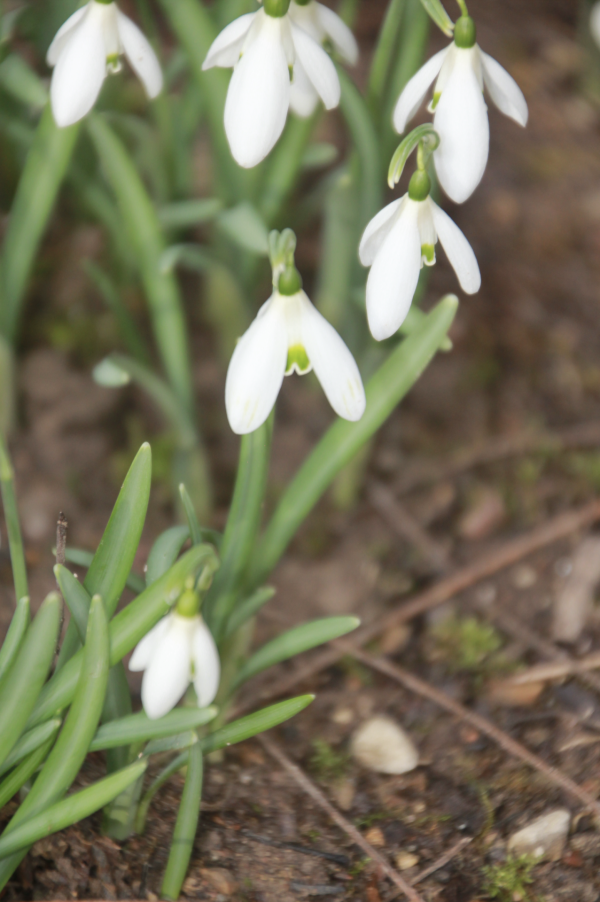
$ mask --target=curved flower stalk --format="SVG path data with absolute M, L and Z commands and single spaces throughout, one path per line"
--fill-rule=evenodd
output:
M 212 44 L 203 65 L 204 70 L 217 66 L 234 69 L 225 104 L 225 129 L 233 157 L 242 167 L 252 168 L 268 155 L 282 133 L 290 104 L 299 115 L 309 116 L 319 97 L 327 110 L 339 105 L 341 89 L 335 66 L 321 44 L 327 37 L 347 60 L 354 60 L 358 52 L 350 31 L 334 13 L 317 3 L 299 4 L 284 0 L 265 0 L 264 8 L 237 18 L 222 31 Z
M 332 407 L 339 416 L 350 421 L 357 421 L 362 417 L 366 402 L 361 376 L 353 356 L 339 335 L 312 304 L 303 290 L 299 275 L 292 265 L 279 276 L 278 287 L 260 310 L 254 321 L 238 342 L 228 368 L 225 392 L 226 409 L 231 429 L 238 434 L 245 434 L 255 430 L 264 423 L 273 407 L 285 376 L 295 371 L 302 376 L 313 368 Z
M 403 133 L 409 120 L 415 115 L 433 82 L 437 78 L 429 110 L 434 112 L 434 127 L 440 138 L 440 144 L 434 155 L 435 169 L 442 188 L 455 203 L 465 202 L 480 182 L 486 167 L 489 150 L 489 124 L 487 110 L 483 95 L 484 85 L 499 110 L 522 126 L 526 125 L 528 118 L 528 107 L 523 94 L 514 80 L 502 66 L 481 50 L 476 41 L 475 24 L 469 16 L 463 15 L 457 21 L 452 44 L 432 57 L 409 81 L 402 92 L 395 108 L 393 120 L 397 132 Z
M 135 672 L 144 671 L 141 693 L 142 703 L 147 716 L 151 719 L 161 718 L 174 707 L 193 681 L 199 707 L 205 707 L 213 701 L 217 693 L 220 677 L 220 663 L 218 651 L 211 633 L 198 611 L 198 599 L 194 591 L 188 590 L 182 594 L 175 610 L 157 623 L 136 646 L 129 663 L 129 670 Z
M 124 54 L 142 82 L 149 98 L 157 97 L 163 87 L 163 78 L 159 62 L 147 39 L 133 22 L 121 12 L 112 0 L 91 0 L 85 6 L 77 10 L 59 29 L 47 52 L 47 64 L 54 68 L 51 85 L 50 96 L 55 121 L 59 127 L 66 127 L 82 119 L 92 108 L 99 94 L 106 74 L 120 71 L 120 56 Z
M 407 194 L 383 208 L 367 226 L 361 240 L 359 254 L 362 264 L 371 267 L 366 288 L 367 317 L 372 336 L 379 341 L 394 335 L 402 324 L 410 308 L 422 265 L 433 266 L 436 261 L 435 245 L 439 239 L 464 291 L 469 294 L 478 292 L 481 282 L 480 272 L 473 250 L 462 232 L 451 219 L 430 197 L 430 180 L 425 172 L 418 170 L 412 177 Z

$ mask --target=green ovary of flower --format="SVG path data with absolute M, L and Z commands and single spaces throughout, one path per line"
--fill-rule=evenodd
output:
M 191 618 L 198 616 L 200 605 L 200 599 L 196 592 L 191 589 L 186 589 L 181 594 L 176 604 L 176 613 L 181 616 Z
M 276 18 L 280 18 L 286 15 L 288 12 L 290 4 L 290 0 L 264 0 L 264 10 L 267 15 Z
M 462 15 L 456 22 L 454 33 L 454 41 L 456 46 L 462 49 L 471 49 L 476 43 L 476 28 L 474 20 L 469 16 Z

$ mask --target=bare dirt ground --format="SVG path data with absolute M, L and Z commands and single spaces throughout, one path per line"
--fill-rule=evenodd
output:
M 526 132 L 491 109 L 491 161 L 480 189 L 463 208 L 446 207 L 474 245 L 482 270 L 483 290 L 462 303 L 452 334 L 455 349 L 437 359 L 378 437 L 366 473 L 364 490 L 350 511 L 340 512 L 329 497 L 315 511 L 273 577 L 278 591 L 257 624 L 260 636 L 307 616 L 356 611 L 368 625 L 467 564 L 488 560 L 516 536 L 530 536 L 562 513 L 580 509 L 600 493 L 600 109 L 580 90 L 586 61 L 576 35 L 576 4 L 571 0 L 471 0 L 482 46 L 510 70 L 527 94 L 531 118 Z M 594 902 L 600 897 L 600 836 L 583 801 L 472 724 L 369 665 L 373 659 L 395 663 L 494 725 L 580 787 L 593 801 L 600 796 L 600 685 L 565 679 L 508 690 L 507 674 L 564 653 L 579 658 L 600 647 L 600 623 L 595 609 L 571 645 L 553 644 L 554 611 L 598 510 L 561 539 L 468 582 L 464 591 L 447 591 L 444 604 L 387 630 L 368 649 L 367 663 L 346 653 L 336 664 L 301 678 L 304 662 L 249 685 L 241 703 L 252 706 L 287 685 L 286 695 L 315 690 L 317 700 L 271 738 L 409 884 L 436 863 L 436 870 L 415 884 L 422 901 L 471 902 L 494 897 L 507 900 Z M 138 443 L 160 427 L 137 393 L 114 394 L 92 385 L 85 355 L 72 351 L 63 322 L 75 322 L 92 359 L 111 342 L 111 327 L 75 263 L 81 255 L 98 254 L 102 239 L 91 225 L 67 234 L 58 225 L 47 241 L 47 254 L 65 261 L 48 284 L 38 281 L 22 354 L 20 388 L 23 416 L 13 444 L 33 595 L 37 603 L 52 586 L 51 547 L 56 512 L 68 511 L 72 544 L 92 548 L 100 536 L 125 467 Z M 378 902 L 402 897 L 376 862 L 345 833 L 258 742 L 247 742 L 208 765 L 204 808 L 184 898 L 281 902 L 324 896 Z M 154 801 L 145 834 L 121 845 L 100 836 L 98 818 L 37 845 L 4 894 L 6 899 L 156 899 L 182 782 L 175 777 Z M 226 430 L 221 405 L 223 373 L 214 358 L 190 288 L 197 387 L 216 472 L 217 522 L 223 522 L 238 444 Z M 288 380 L 279 405 L 273 464 L 274 483 L 284 485 L 330 416 L 307 380 Z M 557 861 L 543 861 L 525 872 L 532 882 L 500 893 L 500 875 L 511 834 L 538 815 L 562 807 L 572 813 L 570 837 Z M 349 757 L 349 739 L 358 725 L 375 713 L 390 715 L 408 731 L 420 750 L 420 767 L 402 777 L 371 774 Z M 140 570 L 153 538 L 171 517 L 168 493 L 158 479 L 140 553 Z M 13 604 L 5 543 L 0 556 L 0 615 L 6 624 Z M 365 48 L 371 44 L 385 4 L 363 3 L 360 26 Z M 427 288 L 430 303 L 455 284 L 442 254 Z M 92 756 L 85 780 L 102 764 Z

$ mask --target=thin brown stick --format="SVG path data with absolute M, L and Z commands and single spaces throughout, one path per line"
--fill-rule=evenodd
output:
M 414 885 L 423 881 L 449 863 L 462 849 L 473 841 L 471 837 L 463 837 L 452 847 L 429 866 L 417 874 L 412 883 Z
M 401 605 L 379 617 L 355 632 L 353 637 L 355 646 L 366 645 L 385 631 L 434 609 L 454 596 L 549 545 L 591 525 L 600 518 L 600 498 L 578 509 L 560 514 L 528 534 L 506 542 L 498 548 L 483 555 L 476 561 L 461 568 Z M 328 648 L 313 656 L 304 666 L 299 668 L 286 679 L 271 682 L 258 696 L 260 702 L 289 693 L 300 683 L 314 676 L 340 660 L 344 655 L 339 646 Z M 250 702 L 237 707 L 233 713 L 237 716 L 253 708 L 257 700 L 255 695 Z
M 421 896 L 387 861 L 362 835 L 328 800 L 321 791 L 306 775 L 298 766 L 291 761 L 282 749 L 273 742 L 270 738 L 263 734 L 256 737 L 268 754 L 280 764 L 302 789 L 305 793 L 311 797 L 346 834 L 353 842 L 361 848 L 370 859 L 377 863 L 383 872 L 404 894 L 412 902 L 424 902 Z
M 68 523 L 67 519 L 64 513 L 61 510 L 58 517 L 56 531 L 56 553 L 55 551 L 56 564 L 64 565 L 66 561 L 66 550 Z
M 372 506 L 396 535 L 410 543 L 430 566 L 435 573 L 440 574 L 446 573 L 450 568 L 451 563 L 446 549 L 430 535 L 410 513 L 393 496 L 391 489 L 374 480 L 367 488 L 367 497 Z
M 505 683 L 516 685 L 522 685 L 533 682 L 544 682 L 563 678 L 567 676 L 580 674 L 592 670 L 600 668 L 600 652 L 596 652 L 580 659 L 568 658 L 531 666 L 526 670 L 506 679 Z
M 554 453 L 575 448 L 596 447 L 600 444 L 600 422 L 592 421 L 587 423 L 581 423 L 554 434 L 525 432 L 512 436 L 502 436 L 494 438 L 478 446 L 461 449 L 448 459 L 422 462 L 405 472 L 395 487 L 395 493 L 402 495 L 435 482 L 452 479 L 475 467 L 493 463 L 530 453 Z
M 468 709 L 441 691 L 400 667 L 384 659 L 377 658 L 345 640 L 336 640 L 335 644 L 346 654 L 350 654 L 362 663 L 390 677 L 411 691 L 428 699 L 471 725 L 498 744 L 504 751 L 528 764 L 565 792 L 577 799 L 600 818 L 600 803 L 590 794 L 558 769 L 550 765 L 482 716 Z

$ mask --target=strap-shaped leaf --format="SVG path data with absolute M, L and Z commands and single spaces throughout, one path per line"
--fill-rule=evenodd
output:
M 266 644 L 253 655 L 249 659 L 240 669 L 234 683 L 235 688 L 254 675 L 280 662 L 353 631 L 360 625 L 360 620 L 356 617 L 346 616 L 316 619 L 315 620 L 290 629 Z
M 0 775 L 5 773 L 45 743 L 54 736 L 62 724 L 62 719 L 56 718 L 44 723 L 23 734 L 14 747 L 11 752 L 0 767 Z
M 211 721 L 217 715 L 217 708 L 213 706 L 202 709 L 194 708 L 176 708 L 161 718 L 154 720 L 149 719 L 145 713 L 141 712 L 104 724 L 99 728 L 90 745 L 89 750 L 94 751 L 111 748 L 135 742 L 141 742 L 165 737 L 195 729 Z
M 173 526 L 164 531 L 155 541 L 148 556 L 146 570 L 146 585 L 150 585 L 167 572 L 179 555 L 184 544 L 190 536 L 189 526 Z
M 203 755 L 199 746 L 194 746 L 189 751 L 187 773 L 176 822 L 167 865 L 161 890 L 161 898 L 176 901 L 179 897 L 191 856 L 199 818 L 203 779 Z
M 388 183 L 391 189 L 397 184 L 401 177 L 406 163 L 410 155 L 421 141 L 427 141 L 432 143 L 432 150 L 439 144 L 439 139 L 431 124 L 424 124 L 411 131 L 402 141 L 395 152 L 390 163 L 388 174 Z
M 230 745 L 236 744 L 282 723 L 299 713 L 313 701 L 315 697 L 312 693 L 274 704 L 230 723 L 201 739 L 199 744 L 205 754 Z
M 158 209 L 159 220 L 164 228 L 183 229 L 202 224 L 214 219 L 221 211 L 224 203 L 218 198 L 202 198 L 175 202 Z
M 441 29 L 443 33 L 449 37 L 453 35 L 454 24 L 444 8 L 440 0 L 420 0 L 422 5 L 434 23 Z
M 275 589 L 269 585 L 258 589 L 249 596 L 238 603 L 234 609 L 227 622 L 227 628 L 225 634 L 226 639 L 235 632 L 261 609 L 275 594 Z
M 0 682 L 9 670 L 15 659 L 25 635 L 30 622 L 30 605 L 29 598 L 26 596 L 18 600 L 17 605 L 3 643 L 0 649 Z

